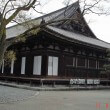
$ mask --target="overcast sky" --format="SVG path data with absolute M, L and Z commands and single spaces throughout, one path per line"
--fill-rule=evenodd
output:
M 97 15 L 91 14 L 87 16 L 86 19 L 88 23 L 89 19 L 91 22 L 89 24 L 90 27 L 94 33 L 98 38 L 110 43 L 110 15 L 106 16 L 106 15 L 99 16 Z M 43 3 L 46 4 L 41 7 L 43 8 L 40 8 L 41 11 L 45 13 L 48 13 L 61 8 L 65 6 L 62 2 L 64 1 L 62 0 L 47 0 L 51 2 L 47 2 L 47 4 Z M 110 4 L 110 3 L 108 4 L 109 6 Z M 45 0 L 41 0 L 43 1 Z

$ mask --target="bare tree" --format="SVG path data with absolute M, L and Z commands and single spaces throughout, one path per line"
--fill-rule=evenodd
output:
M 36 0 L 3 0 L 1 1 L 0 10 L 0 67 L 1 67 L 3 56 L 4 58 L 4 54 L 6 50 L 9 46 L 10 44 L 6 39 L 7 35 L 6 37 L 6 27 L 10 22 L 14 20 L 21 11 L 28 11 L 29 9 L 34 7 L 34 6 L 39 4 L 40 3 Z

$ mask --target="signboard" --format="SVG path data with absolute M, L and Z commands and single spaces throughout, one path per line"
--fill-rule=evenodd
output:
M 70 85 L 77 84 L 86 84 L 86 79 L 70 79 Z M 88 85 L 91 84 L 95 84 L 93 85 L 97 84 L 100 84 L 100 80 L 98 79 L 87 79 L 87 83 Z
M 95 79 L 94 82 L 94 84 L 100 84 L 100 80 L 99 79 Z
M 94 80 L 92 79 L 87 79 L 87 84 L 94 84 Z
M 85 79 L 78 79 L 77 84 L 85 84 Z
M 77 84 L 77 79 L 70 79 L 70 84 L 72 85 L 73 84 Z
M 85 84 L 85 79 L 70 79 L 70 83 L 71 85 L 74 84 Z

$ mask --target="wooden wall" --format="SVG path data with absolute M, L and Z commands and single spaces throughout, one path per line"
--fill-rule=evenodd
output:
M 14 67 L 14 71 L 13 75 L 16 76 L 36 77 L 48 77 L 48 57 L 50 56 L 54 56 L 58 57 L 58 76 L 56 77 L 65 78 L 71 77 L 88 78 L 99 78 L 100 68 L 103 68 L 103 64 L 105 63 L 105 58 L 104 60 L 105 55 L 105 51 L 91 47 L 75 43 L 68 42 L 52 36 L 46 33 L 41 33 L 43 34 L 38 34 L 38 36 L 27 39 L 28 40 L 24 43 L 14 45 L 14 49 L 17 53 L 17 59 L 15 62 Z M 42 68 L 41 72 L 41 76 L 37 76 L 33 75 L 33 66 L 34 56 L 38 56 L 38 55 L 42 56 L 42 63 L 41 68 Z M 21 75 L 21 58 L 25 56 L 26 58 L 26 64 L 25 71 L 25 75 Z M 11 75 L 10 73 L 10 69 L 6 66 L 4 71 L 5 75 Z

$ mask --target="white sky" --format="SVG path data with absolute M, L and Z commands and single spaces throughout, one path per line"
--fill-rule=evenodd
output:
M 103 16 L 105 15 L 101 16 L 97 16 L 95 15 L 93 16 L 91 15 L 89 19 L 92 19 L 94 21 L 89 24 L 89 25 L 91 29 L 92 29 L 94 33 L 98 38 L 110 43 L 110 15 L 108 16 Z

